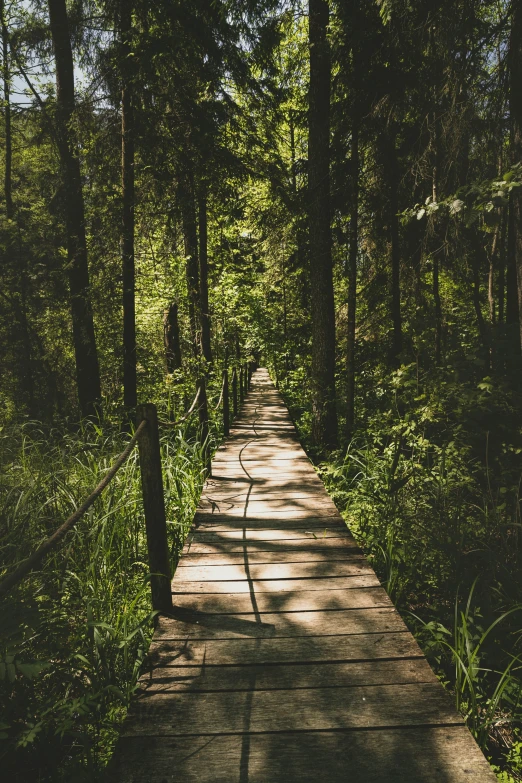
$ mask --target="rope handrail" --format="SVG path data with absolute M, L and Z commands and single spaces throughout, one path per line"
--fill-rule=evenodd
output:
M 224 395 L 224 393 L 226 382 L 225 376 L 223 376 L 223 380 L 219 400 L 215 408 L 216 412 L 219 409 L 222 403 Z
M 56 531 L 39 546 L 37 550 L 25 560 L 9 575 L 0 582 L 0 597 L 8 592 L 26 576 L 48 553 L 54 549 L 64 536 L 82 517 L 104 490 L 131 454 L 143 429 L 147 426 L 147 422 L 144 418 L 140 423 L 125 449 L 120 454 L 111 468 L 84 502 Z
M 189 417 L 194 411 L 201 392 L 201 387 L 199 387 L 193 402 L 190 408 L 184 416 L 174 422 L 158 419 L 158 423 L 164 426 L 176 426 L 182 423 L 189 418 Z

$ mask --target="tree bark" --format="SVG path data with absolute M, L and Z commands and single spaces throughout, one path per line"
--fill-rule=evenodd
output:
M 480 293 L 480 279 L 477 261 L 473 260 L 473 303 L 477 319 L 478 328 L 484 356 L 485 365 L 488 370 L 490 369 L 490 355 L 488 335 L 482 311 Z
M 439 266 L 439 259 L 438 250 L 435 249 L 432 256 L 433 274 L 433 293 L 435 309 L 435 363 L 437 366 L 441 364 L 442 344 L 442 309 L 440 293 Z
M 512 12 L 510 46 L 509 56 L 510 60 L 510 90 L 509 97 L 512 138 L 512 163 L 519 163 L 522 159 L 522 93 L 521 89 L 522 79 L 522 0 L 512 0 Z M 522 348 L 522 195 L 517 188 L 512 195 L 513 208 L 514 248 L 515 260 L 516 286 L 518 306 L 519 334 L 520 340 L 519 348 Z
M 164 340 L 167 368 L 167 372 L 172 373 L 182 367 L 182 362 L 178 316 L 178 305 L 174 301 L 165 312 L 164 317 Z
M 29 415 L 33 418 L 37 415 L 35 404 L 35 393 L 32 362 L 32 350 L 27 301 L 28 277 L 26 258 L 22 250 L 21 231 L 19 221 L 17 221 L 18 246 L 16 251 L 14 237 L 9 231 L 7 238 L 7 255 L 11 256 L 20 275 L 20 297 L 14 296 L 14 307 L 15 317 L 20 327 L 21 347 L 19 351 L 22 383 L 22 390 L 27 399 Z M 10 92 L 10 81 L 9 38 L 5 15 L 5 5 L 4 0 L 0 0 L 0 15 L 2 54 L 2 73 L 4 105 L 5 150 L 4 192 L 7 220 L 14 220 L 14 208 L 12 196 L 12 134 Z
M 5 17 L 5 5 L 4 0 L 0 0 L 0 9 L 2 40 L 2 55 L 3 57 L 2 68 L 4 99 L 5 141 L 5 161 L 4 188 L 6 207 L 6 217 L 11 220 L 14 213 L 13 209 L 12 192 L 12 140 L 11 117 L 10 94 L 10 75 L 8 41 L 8 34 Z
M 502 215 L 502 220 L 501 237 L 498 261 L 498 323 L 503 325 L 505 318 L 505 262 L 507 243 L 507 236 L 508 220 L 504 209 Z
M 335 316 L 331 246 L 330 203 L 330 68 L 330 50 L 327 35 L 329 20 L 329 8 L 327 0 L 309 0 L 309 35 L 310 57 L 308 166 L 309 223 L 310 241 L 310 276 L 313 295 L 311 301 L 312 341 L 311 383 L 312 391 L 312 438 L 318 447 L 333 448 L 337 442 L 337 421 L 335 383 Z
M 396 136 L 393 130 L 388 130 L 388 148 L 386 157 L 389 192 L 389 220 L 391 275 L 391 304 L 392 334 L 391 359 L 393 366 L 398 366 L 400 362 L 400 355 L 403 346 L 402 331 L 402 322 L 400 290 L 400 242 L 398 213 L 399 209 L 398 197 L 399 179 L 399 172 L 396 145 Z
M 201 443 L 203 447 L 203 454 L 206 471 L 208 476 L 211 476 L 211 456 L 209 438 L 209 424 L 208 403 L 205 374 L 203 372 L 198 380 L 199 397 L 198 406 L 199 423 L 200 427 Z
M 56 120 L 57 138 L 65 188 L 65 209 L 67 236 L 68 272 L 78 395 L 81 413 L 84 417 L 100 414 L 101 386 L 92 310 L 85 229 L 85 215 L 79 157 L 71 126 L 75 108 L 74 81 L 74 68 L 68 20 L 65 0 L 48 0 L 51 31 L 55 56 L 57 101 Z
M 518 330 L 519 315 L 518 310 L 517 287 L 516 260 L 516 227 L 515 212 L 514 195 L 511 193 L 508 214 L 507 260 L 506 267 L 506 325 L 516 325 Z
M 348 280 L 347 303 L 348 308 L 347 319 L 347 404 L 346 423 L 347 435 L 349 439 L 353 436 L 355 419 L 355 347 L 356 325 L 357 279 L 358 232 L 359 204 L 359 169 L 360 165 L 359 152 L 359 136 L 357 120 L 355 120 L 352 128 L 351 151 L 352 185 L 352 199 L 350 223 L 350 238 L 348 264 Z
M 198 243 L 196 217 L 194 189 L 192 176 L 188 175 L 185 180 L 181 199 L 184 245 L 186 260 L 186 274 L 188 297 L 190 325 L 194 356 L 198 356 L 200 352 L 200 292 L 198 254 Z
M 294 121 L 294 111 L 290 108 L 288 118 L 290 133 L 291 166 L 291 173 L 292 191 L 295 196 L 297 193 L 297 183 L 296 160 L 295 128 Z
M 440 244 L 438 238 L 437 221 L 434 217 L 432 224 L 432 229 L 433 233 L 431 238 L 432 252 L 433 280 L 433 294 L 435 310 L 435 363 L 438 367 L 441 363 L 442 345 L 442 307 L 440 293 L 440 266 L 439 262 Z M 433 148 L 432 195 L 433 204 L 438 202 L 438 173 L 441 167 L 440 132 L 439 125 L 438 110 L 433 113 Z
M 489 315 L 490 325 L 495 326 L 497 318 L 495 296 L 495 272 L 498 264 L 497 260 L 499 244 L 500 226 L 497 226 L 494 234 L 491 251 L 489 258 L 488 285 L 488 293 Z
M 479 335 L 486 369 L 489 370 L 491 365 L 490 338 L 490 334 L 482 312 L 481 289 L 480 282 L 481 272 L 489 262 L 482 240 L 476 230 L 471 229 L 471 243 L 472 291 L 473 304 L 476 316 Z
M 121 152 L 122 198 L 123 202 L 121 244 L 123 288 L 123 365 L 124 405 L 127 411 L 133 410 L 137 404 L 136 339 L 135 296 L 135 164 L 134 90 L 133 81 L 131 49 L 132 19 L 132 3 L 128 0 L 121 0 L 120 13 L 122 56 L 121 67 L 122 89 L 121 138 Z
M 211 323 L 209 311 L 208 284 L 208 231 L 207 208 L 207 197 L 204 191 L 200 196 L 199 201 L 199 258 L 200 292 L 201 330 L 201 344 L 203 356 L 209 365 L 212 363 L 211 335 Z

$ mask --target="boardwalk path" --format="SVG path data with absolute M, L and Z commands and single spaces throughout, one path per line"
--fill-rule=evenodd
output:
M 497 780 L 358 547 L 350 535 L 298 441 L 288 412 L 264 369 L 254 373 L 253 385 L 229 438 L 215 455 L 212 479 L 207 482 L 191 533 L 172 584 L 177 619 L 161 619 L 152 643 L 153 672 L 144 677 L 143 690 L 128 717 L 110 769 L 110 783 L 341 783 L 480 783 Z

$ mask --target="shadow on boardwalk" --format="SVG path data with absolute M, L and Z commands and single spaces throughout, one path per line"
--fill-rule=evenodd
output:
M 140 692 L 128 716 L 106 778 L 115 783 L 375 783 L 495 783 L 493 773 L 347 529 L 300 446 L 286 410 L 266 371 L 257 371 L 253 388 L 230 437 L 215 455 L 213 480 L 207 482 L 189 540 L 172 584 L 175 609 L 172 617 L 160 619 L 150 650 L 150 669 L 142 677 Z

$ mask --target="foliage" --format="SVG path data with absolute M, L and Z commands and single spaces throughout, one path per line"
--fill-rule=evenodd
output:
M 314 410 L 310 385 L 313 291 L 310 282 L 308 163 L 309 28 L 302 2 L 134 1 L 127 49 L 121 44 L 119 3 L 100 0 L 67 2 L 76 70 L 76 105 L 69 131 L 81 161 L 90 282 L 103 394 L 103 424 L 79 424 L 68 280 L 63 178 L 55 137 L 56 99 L 47 3 L 14 1 L 5 7 L 9 71 L 2 109 L 0 163 L 7 185 L 7 117 L 11 116 L 13 210 L 9 212 L 5 186 L 0 197 L 0 312 L 1 534 L 2 572 L 27 555 L 86 495 L 125 443 L 122 372 L 121 141 L 122 77 L 134 96 L 136 304 L 138 399 L 156 402 L 163 420 L 174 421 L 187 409 L 204 374 L 212 409 L 218 401 L 225 360 L 230 368 L 246 358 L 261 357 L 286 397 L 303 440 L 351 528 L 455 697 L 502 779 L 521 779 L 518 606 L 522 603 L 520 486 L 522 471 L 519 312 L 516 267 L 522 248 L 516 221 L 522 169 L 509 84 L 516 50 L 515 5 L 504 0 L 330 2 L 331 105 L 330 154 L 331 239 L 336 319 L 336 398 L 340 427 L 338 452 L 320 453 L 310 440 Z M 145 656 L 152 623 L 135 453 L 107 492 L 41 571 L 21 586 L 2 620 L 1 685 L 7 715 L 0 720 L 2 762 L 35 779 L 91 779 L 104 764 Z M 164 431 L 162 444 L 173 563 L 192 514 L 202 479 L 201 447 L 194 423 Z M 189 226 L 205 198 L 208 216 L 208 287 L 214 365 L 201 361 L 191 312 Z M 181 366 L 167 373 L 162 317 L 177 304 Z M 348 257 L 356 253 L 355 354 L 348 367 Z M 350 372 L 355 374 L 356 414 L 352 432 L 347 428 Z M 398 327 L 403 350 L 393 349 Z M 201 220 L 195 242 L 201 250 Z M 214 421 L 211 446 L 219 435 Z
M 0 693 L 3 706 L 1 746 L 2 766 L 13 780 L 42 779 L 95 780 L 108 756 L 145 661 L 153 626 L 139 471 L 136 450 L 101 497 L 40 571 L 24 581 L 2 608 L 1 635 Z M 112 463 L 126 438 L 115 428 L 86 424 L 81 433 L 50 431 L 30 422 L 21 429 L 6 428 L 2 433 L 0 458 L 2 465 L 2 562 L 5 566 L 18 562 L 76 508 Z M 165 428 L 161 442 L 172 562 L 174 566 L 200 494 L 203 475 L 202 450 L 190 425 L 177 429 Z
M 517 424 L 519 402 L 508 387 L 489 377 L 464 381 L 449 368 L 432 373 L 419 373 L 416 363 L 388 373 L 377 367 L 360 390 L 359 413 L 366 424 L 343 450 L 318 464 L 319 472 L 347 522 L 441 678 L 454 695 L 455 701 L 482 748 L 493 760 L 500 775 L 520 775 L 521 769 L 512 745 L 521 730 L 521 698 L 519 614 L 522 606 L 522 584 L 520 578 L 520 433 Z M 290 374 L 281 387 L 306 440 L 309 420 L 298 372 Z

